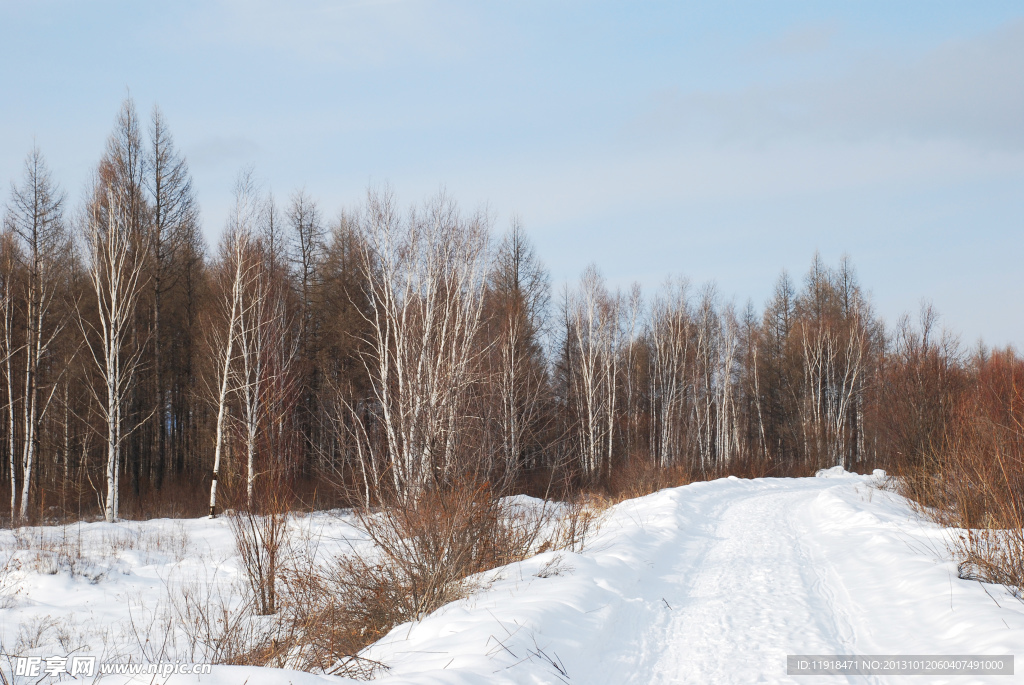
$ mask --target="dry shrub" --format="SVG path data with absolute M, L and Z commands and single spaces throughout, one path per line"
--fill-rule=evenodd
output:
M 382 667 L 359 657 L 359 652 L 401 623 L 419 620 L 444 605 L 466 596 L 483 583 L 480 573 L 525 558 L 534 551 L 545 522 L 544 513 L 531 512 L 496 496 L 489 484 L 467 481 L 426 491 L 406 503 L 394 502 L 390 507 L 356 509 L 357 524 L 372 544 L 364 550 L 353 550 L 318 572 L 315 561 L 308 557 L 305 565 L 289 569 L 284 583 L 286 602 L 297 639 L 293 655 L 302 668 L 364 677 Z
M 966 365 L 964 356 L 956 337 L 937 329 L 937 315 L 929 305 L 923 305 L 918 325 L 912 324 L 909 317 L 902 317 L 893 332 L 892 349 L 881 361 L 877 381 L 868 390 L 872 399 L 865 403 L 865 427 L 875 426 L 880 443 L 879 452 L 886 455 L 885 470 L 898 477 L 898 490 L 908 498 L 926 507 L 945 507 L 946 456 L 949 440 L 956 428 L 957 411 L 970 387 L 972 375 Z
M 222 663 L 280 667 L 369 679 L 387 667 L 360 654 L 364 649 L 402 623 L 419 620 L 444 605 L 467 596 L 488 582 L 484 572 L 550 549 L 582 550 L 598 527 L 611 498 L 579 494 L 566 504 L 554 507 L 520 499 L 499 497 L 488 483 L 469 480 L 422 492 L 417 498 L 354 510 L 355 523 L 368 540 L 336 558 L 323 558 L 315 536 L 306 536 L 304 547 L 284 534 L 285 513 L 268 510 L 230 513 L 243 572 L 242 584 L 230 587 L 194 578 L 168 584 L 168 600 L 159 612 L 140 611 L 132 619 L 137 643 L 156 646 L 154 655 Z M 267 612 L 271 600 L 276 613 Z M 275 586 L 270 569 L 278 576 Z
M 277 586 L 278 578 L 288 547 L 288 513 L 291 507 L 288 487 L 282 482 L 266 482 L 254 491 L 253 501 L 244 510 L 232 510 L 228 512 L 228 520 L 235 542 L 237 554 L 251 592 L 256 612 L 263 616 L 275 614 L 277 610 Z
M 369 537 L 379 554 L 379 562 L 391 568 L 389 573 L 405 588 L 401 611 L 407 620 L 418 620 L 443 605 L 465 595 L 466 579 L 481 572 L 524 558 L 536 538 L 537 530 L 529 525 L 516 525 L 520 522 L 488 485 L 470 481 L 425 492 L 405 506 L 393 506 L 377 511 L 357 510 L 359 526 Z
M 194 662 L 198 660 L 214 663 L 252 663 L 251 655 L 262 641 L 254 638 L 249 608 L 244 601 L 240 604 L 236 602 L 234 588 L 225 589 L 212 582 L 202 582 L 193 578 L 177 585 L 176 592 L 170 595 L 170 601 L 176 625 L 184 632 L 189 658 Z
M 287 658 L 289 625 L 279 616 L 262 616 L 257 613 L 255 602 L 244 579 L 226 583 L 218 581 L 208 568 L 180 578 L 169 578 L 165 581 L 166 597 L 154 606 L 145 604 L 137 597 L 128 597 L 129 618 L 121 629 L 129 650 L 121 658 L 140 656 L 150 663 L 175 660 L 187 663 L 201 663 L 285 667 L 290 665 Z
M 230 514 L 243 572 L 240 584 L 227 586 L 194 577 L 168 584 L 168 598 L 160 610 L 134 612 L 131 620 L 136 642 L 164 656 L 220 663 L 283 667 L 362 678 L 371 677 L 385 667 L 360 655 L 360 651 L 399 624 L 420 619 L 445 604 L 466 596 L 484 582 L 480 573 L 526 557 L 536 550 L 541 532 L 550 528 L 550 510 L 496 497 L 489 485 L 469 481 L 427 491 L 408 503 L 355 510 L 356 524 L 369 539 L 365 545 L 331 560 L 320 557 L 315 537 L 307 537 L 305 550 L 289 544 L 283 511 L 257 510 Z M 588 525 L 582 524 L 570 544 L 580 544 Z
M 1017 598 L 1024 599 L 1024 517 L 1021 512 L 1024 505 L 1024 469 L 1019 457 L 996 453 L 971 452 L 957 457 L 956 471 L 968 476 L 951 482 L 949 487 L 952 506 L 942 511 L 940 517 L 955 525 L 958 531 L 953 539 L 952 550 L 959 562 L 961 577 L 1005 585 Z
M 1024 362 L 1011 349 L 976 358 L 972 385 L 957 398 L 957 403 L 941 439 L 931 438 L 929 450 L 920 450 L 918 459 L 900 469 L 899 489 L 901 493 L 920 504 L 938 522 L 956 530 L 950 545 L 951 551 L 959 563 L 961 577 L 1002 584 L 1019 598 L 1024 598 L 1024 430 Z
M 291 663 L 298 669 L 354 677 L 372 677 L 378 665 L 357 655 L 361 650 L 402 620 L 398 602 L 401 591 L 399 586 L 391 584 L 385 568 L 372 566 L 354 554 L 340 559 L 328 570 L 317 566 L 312 561 L 304 566 L 292 566 L 283 576 L 283 612 L 289 625 Z
M 671 466 L 661 467 L 654 464 L 649 460 L 634 458 L 621 468 L 614 471 L 609 483 L 609 492 L 615 501 L 621 501 L 638 497 L 653 493 L 669 487 L 675 487 L 687 484 L 694 480 L 689 470 L 681 466 Z
M 586 548 L 587 544 L 598 531 L 608 508 L 614 503 L 612 499 L 595 494 L 579 494 L 568 501 L 557 520 L 553 536 L 541 546 L 541 551 L 552 549 L 566 549 L 573 552 L 581 552 Z
M 258 513 L 249 510 L 240 512 L 232 511 L 228 516 L 240 562 L 254 600 L 258 615 L 271 615 L 277 613 L 277 595 L 276 588 L 279 571 L 287 545 L 287 514 L 283 512 L 267 513 Z
M 1024 601 L 1024 538 L 1020 527 L 1013 529 L 965 529 L 960 531 L 953 543 L 953 552 L 959 560 L 958 566 L 959 576 L 964 579 L 975 580 L 1004 585 L 1016 598 Z
M 1021 448 L 1024 432 L 1019 424 L 1011 426 L 997 424 L 986 417 L 975 415 L 960 432 L 948 455 L 948 460 L 942 473 L 944 506 L 936 511 L 937 519 L 958 529 L 952 543 L 952 550 L 959 563 L 961 577 L 1002 584 L 1019 598 L 1024 599 L 1024 465 Z

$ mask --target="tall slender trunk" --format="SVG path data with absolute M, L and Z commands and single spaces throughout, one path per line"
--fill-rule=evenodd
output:
M 151 479 L 158 491 L 162 486 L 166 468 L 166 449 L 167 419 L 165 391 L 163 381 L 162 341 L 161 336 L 161 316 L 162 292 L 160 272 L 161 268 L 158 255 L 158 261 L 155 271 L 154 307 L 153 320 L 155 401 L 157 429 L 156 434 L 157 441 L 155 467 L 151 469 Z
M 120 434 L 120 404 L 117 391 L 119 384 L 119 365 L 117 361 L 117 355 L 109 355 L 107 366 L 108 380 L 107 387 L 107 457 L 106 471 L 107 489 L 105 511 L 105 517 L 108 522 L 113 522 L 118 518 L 119 502 Z M 112 347 L 116 344 L 113 336 L 110 341 Z
M 13 354 L 12 315 L 10 299 L 8 296 L 4 301 L 5 351 L 5 359 L 4 363 L 7 398 L 8 462 L 10 480 L 11 512 L 12 522 L 16 516 L 17 508 L 17 481 L 14 407 L 14 402 L 12 358 Z
M 216 498 L 219 472 L 221 462 L 226 404 L 236 325 L 241 289 L 243 252 L 236 246 L 236 265 L 231 295 L 231 307 L 228 330 L 218 396 L 218 409 L 215 433 L 215 447 L 209 507 L 209 517 L 214 518 L 216 514 Z M 240 236 L 235 240 L 242 240 Z
M 29 283 L 27 320 L 26 361 L 23 415 L 24 415 L 24 435 L 22 465 L 23 471 L 22 489 L 19 518 L 23 520 L 27 518 L 30 490 L 38 440 L 37 435 L 38 387 L 38 369 L 42 343 L 42 308 L 38 271 L 38 258 L 34 258 L 33 263 L 36 273 L 30 274 Z

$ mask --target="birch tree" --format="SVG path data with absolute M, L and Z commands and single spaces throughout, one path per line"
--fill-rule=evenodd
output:
M 734 308 L 731 304 L 725 307 L 718 318 L 719 327 L 715 379 L 714 403 L 715 407 L 715 466 L 719 468 L 727 467 L 730 461 L 741 453 L 742 447 L 738 433 L 739 427 L 736 403 L 736 372 L 737 352 L 739 341 L 739 327 Z
M 217 490 L 222 458 L 229 396 L 233 374 L 233 367 L 236 351 L 236 339 L 242 324 L 243 294 L 251 273 L 251 263 L 247 258 L 252 248 L 252 234 L 259 216 L 260 203 L 252 169 L 247 169 L 240 174 L 235 186 L 235 201 L 221 250 L 224 273 L 227 281 L 222 288 L 219 305 L 226 319 L 223 334 L 215 328 L 212 333 L 218 377 L 215 397 L 217 409 L 214 439 L 214 458 L 209 503 L 209 518 L 216 517 Z
M 481 318 L 487 263 L 488 230 L 486 216 L 462 217 L 455 203 L 443 193 L 405 219 L 397 212 L 391 192 L 369 193 L 365 213 L 361 218 L 361 263 L 368 302 L 366 348 L 363 358 L 371 383 L 377 422 L 383 434 L 382 446 L 367 445 L 361 456 L 382 464 L 386 455 L 393 489 L 402 500 L 413 501 L 434 481 L 443 481 L 456 472 L 461 430 L 469 429 L 467 399 L 478 351 L 474 349 Z M 367 436 L 365 417 L 356 416 L 361 435 Z
M 2 323 L 2 338 L 3 348 L 0 353 L 5 384 L 5 416 L 7 459 L 10 490 L 10 512 L 12 521 L 17 519 L 17 449 L 15 435 L 15 409 L 14 370 L 12 361 L 16 352 L 14 312 L 16 265 L 18 261 L 18 249 L 13 232 L 6 228 L 0 234 L 0 323 Z
M 293 368 L 298 350 L 297 342 L 289 341 L 289 320 L 280 283 L 275 281 L 271 258 L 259 240 L 248 245 L 244 268 L 240 275 L 242 282 L 238 312 L 237 338 L 238 348 L 237 390 L 240 395 L 242 432 L 246 455 L 246 505 L 251 511 L 254 501 L 254 489 L 258 473 L 259 447 L 260 443 L 283 447 L 282 432 L 290 414 L 295 411 L 294 398 Z
M 832 272 L 816 257 L 807 278 L 806 290 L 797 303 L 799 337 L 803 366 L 803 397 L 801 419 L 805 448 L 805 457 L 811 465 L 823 461 L 828 464 L 849 467 L 854 445 L 849 440 L 851 417 L 857 408 L 863 387 L 863 376 L 870 339 L 870 314 L 845 261 L 838 272 Z
M 86 334 L 92 358 L 103 382 L 104 396 L 99 396 L 100 412 L 105 424 L 106 481 L 107 487 L 103 506 L 106 520 L 112 523 L 119 515 L 119 482 L 123 441 L 138 425 L 124 429 L 124 404 L 140 362 L 143 347 L 131 344 L 130 335 L 140 293 L 144 285 L 145 245 L 138 245 L 137 234 L 133 235 L 128 207 L 113 189 L 107 189 L 105 207 L 95 201 L 86 227 L 90 257 L 89 277 L 96 298 L 98 323 L 93 335 Z
M 113 130 L 107 140 L 106 149 L 99 165 L 98 173 L 103 189 L 100 200 L 102 206 L 106 194 L 114 194 L 129 241 L 140 250 L 139 256 L 147 262 L 142 268 L 148 282 L 153 272 L 153 265 L 150 261 L 150 208 L 147 202 L 146 187 L 148 157 L 143 138 L 143 128 L 132 98 L 125 98 L 118 112 Z M 141 493 L 141 476 L 153 452 L 148 422 L 156 412 L 148 386 L 153 366 L 147 351 L 133 351 L 133 355 L 147 361 L 133 373 L 132 381 L 125 390 L 125 401 L 121 409 L 123 419 L 135 426 L 126 435 L 126 441 L 119 450 L 125 466 L 125 474 L 129 476 L 133 493 L 137 496 Z M 129 346 L 152 343 L 148 287 L 144 288 L 133 305 L 133 316 L 124 339 Z
M 713 286 L 709 285 L 703 288 L 695 313 L 694 322 L 694 362 L 691 366 L 691 378 L 693 398 L 692 405 L 699 468 L 703 475 L 714 463 L 716 416 L 716 373 L 720 342 L 720 325 L 719 316 L 715 306 L 716 292 Z
M 6 217 L 9 229 L 19 238 L 25 263 L 24 324 L 24 374 L 22 408 L 22 484 L 19 517 L 23 519 L 27 516 L 31 483 L 40 442 L 39 431 L 57 386 L 55 379 L 45 379 L 46 359 L 55 340 L 65 328 L 66 318 L 56 310 L 61 281 L 66 275 L 67 262 L 70 251 L 70 239 L 63 220 L 64 196 L 53 181 L 38 148 L 33 148 L 26 160 L 23 183 L 19 186 L 12 186 Z
M 566 363 L 569 382 L 569 394 L 575 418 L 576 448 L 584 476 L 589 479 L 599 477 L 602 468 L 609 460 L 614 438 L 616 361 L 619 311 L 618 303 L 609 296 L 603 278 L 593 265 L 584 270 L 577 291 L 566 289 L 563 306 L 565 329 Z
M 690 345 L 692 334 L 692 325 L 688 302 L 687 283 L 683 281 L 669 281 L 652 304 L 649 337 L 651 347 L 649 372 L 652 419 L 651 425 L 652 435 L 650 440 L 653 462 L 659 466 L 672 466 L 685 456 L 685 426 L 688 415 L 687 404 L 687 389 L 689 382 Z

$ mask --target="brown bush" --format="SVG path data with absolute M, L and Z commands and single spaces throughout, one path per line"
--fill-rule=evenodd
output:
M 290 487 L 280 478 L 264 478 L 254 490 L 254 496 L 250 506 L 228 512 L 229 525 L 234 537 L 237 553 L 251 592 L 256 612 L 263 616 L 275 614 L 277 610 L 277 586 L 278 578 L 288 547 L 288 514 L 291 509 Z
M 956 404 L 941 436 L 930 439 L 928 450 L 920 450 L 915 459 L 906 459 L 898 464 L 900 492 L 925 507 L 925 511 L 942 524 L 956 529 L 950 547 L 959 564 L 961 577 L 1002 584 L 1020 598 L 1024 585 L 1024 417 L 1024 362 L 1011 349 L 978 356 L 974 361 L 970 385 L 956 397 Z
M 646 495 L 668 487 L 675 487 L 692 482 L 693 478 L 691 473 L 685 468 L 681 466 L 660 467 L 644 459 L 634 458 L 622 467 L 612 473 L 607 489 L 613 500 L 620 501 Z
M 325 569 L 310 554 L 283 575 L 283 604 L 295 637 L 292 656 L 302 668 L 359 676 L 367 676 L 382 666 L 359 657 L 359 652 L 401 623 L 419 620 L 444 605 L 466 596 L 484 582 L 479 573 L 525 558 L 535 550 L 546 521 L 546 513 L 519 509 L 508 500 L 501 500 L 488 484 L 470 480 L 429 490 L 403 504 L 355 511 L 358 526 L 373 544 L 342 556 Z

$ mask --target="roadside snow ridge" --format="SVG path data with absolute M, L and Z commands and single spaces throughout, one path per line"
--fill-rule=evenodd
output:
M 1024 651 L 1024 610 L 1001 588 L 960 580 L 945 550 L 943 530 L 919 518 L 902 498 L 878 488 L 881 472 L 862 477 L 831 468 L 815 478 L 746 480 L 729 478 L 666 490 L 614 506 L 594 543 L 582 554 L 564 554 L 552 565 L 562 574 L 541 579 L 533 574 L 559 556 L 551 552 L 504 569 L 488 591 L 444 608 L 417 625 L 400 627 L 369 650 L 372 656 L 392 665 L 387 683 L 556 683 L 621 684 L 814 682 L 814 678 L 786 676 L 786 654 L 1010 654 Z M 850 679 L 854 682 L 923 682 L 920 676 Z M 985 682 L 957 675 L 948 682 Z

